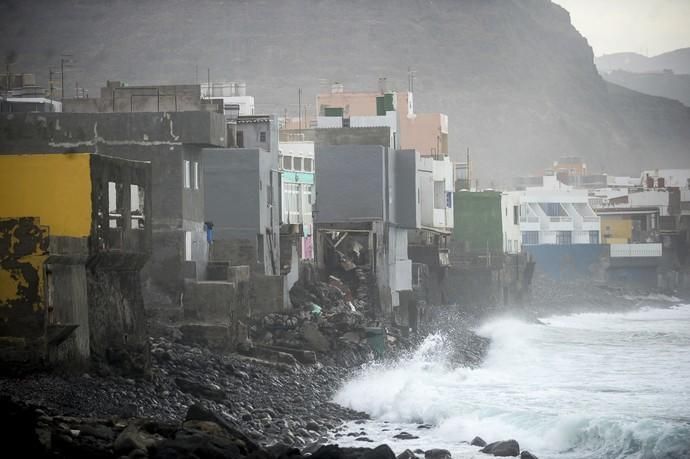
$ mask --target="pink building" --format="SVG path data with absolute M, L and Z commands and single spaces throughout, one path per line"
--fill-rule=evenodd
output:
M 378 92 L 344 92 L 342 84 L 334 84 L 330 92 L 317 95 L 317 105 L 318 111 L 317 126 L 322 128 L 335 127 L 363 127 L 386 126 L 390 127 L 395 139 L 394 146 L 399 149 L 415 149 L 423 156 L 444 157 L 448 155 L 448 116 L 441 113 L 431 113 L 419 114 L 414 112 L 413 93 L 392 91 Z

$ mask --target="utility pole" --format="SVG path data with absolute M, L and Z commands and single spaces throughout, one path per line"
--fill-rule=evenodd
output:
M 65 79 L 64 77 L 65 73 L 65 66 L 69 66 L 73 63 L 72 60 L 72 54 L 62 53 L 60 59 L 60 90 L 61 88 L 60 98 L 61 104 L 65 96 L 65 85 L 64 87 Z
M 207 68 L 207 94 L 209 101 L 211 98 L 211 81 L 210 72 L 210 68 L 211 67 Z
M 65 61 L 64 57 L 61 57 L 61 70 L 60 74 L 61 78 L 61 103 L 65 102 L 64 101 L 64 61 Z
M 301 134 L 302 130 L 302 115 L 301 104 L 302 90 L 300 87 L 298 90 L 298 107 L 299 127 L 299 131 Z
M 466 158 L 466 177 L 467 179 L 468 191 L 471 187 L 470 164 L 470 151 L 469 147 L 467 147 Z

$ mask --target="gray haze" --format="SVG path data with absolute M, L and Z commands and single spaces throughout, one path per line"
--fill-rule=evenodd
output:
M 621 52 L 635 52 L 647 55 L 659 54 L 690 45 L 690 3 L 686 0 L 554 0 L 570 12 L 575 26 L 588 40 L 597 55 Z
M 203 81 L 210 66 L 213 79 L 247 80 L 249 92 L 257 97 L 257 110 L 296 113 L 298 87 L 312 101 L 322 81 L 338 81 L 353 89 L 375 89 L 378 77 L 387 77 L 391 86 L 406 90 L 408 66 L 416 70 L 415 96 L 417 111 L 444 111 L 450 116 L 450 154 L 462 158 L 467 147 L 471 149 L 476 171 L 483 185 L 498 184 L 517 174 L 538 173 L 560 155 L 581 155 L 587 160 L 590 170 L 632 175 L 647 167 L 687 167 L 690 156 L 690 109 L 677 102 L 644 95 L 607 83 L 598 75 L 590 46 L 571 24 L 568 12 L 547 0 L 394 0 L 337 2 L 333 0 L 240 1 L 152 0 L 147 2 L 94 0 L 90 1 L 9 1 L 0 5 L 1 52 L 17 51 L 19 57 L 14 71 L 35 72 L 45 83 L 50 65 L 55 65 L 64 51 L 75 55 L 76 66 L 67 76 L 67 96 L 77 80 L 94 95 L 106 79 L 121 79 L 131 83 L 166 83 Z

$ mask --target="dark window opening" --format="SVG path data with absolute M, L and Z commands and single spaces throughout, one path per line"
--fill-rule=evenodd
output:
M 244 140 L 243 131 L 237 131 L 236 136 L 236 143 L 238 148 L 244 148 Z

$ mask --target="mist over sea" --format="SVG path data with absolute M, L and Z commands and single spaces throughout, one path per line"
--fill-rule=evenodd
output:
M 493 340 L 487 357 L 480 369 L 454 368 L 449 364 L 447 339 L 442 335 L 430 335 L 413 354 L 393 364 L 371 364 L 343 386 L 334 398 L 337 403 L 370 413 L 373 420 L 364 424 L 349 424 L 349 432 L 362 432 L 376 444 L 388 442 L 397 454 L 406 449 L 444 448 L 450 450 L 455 458 L 488 457 L 467 443 L 477 434 L 488 442 L 513 438 L 524 448 L 541 458 L 690 458 L 690 304 L 679 304 L 668 308 L 643 308 L 639 311 L 620 313 L 588 313 L 544 318 L 543 325 L 511 319 L 497 319 L 484 324 L 477 332 Z M 345 435 L 334 440 L 342 445 L 368 446 Z M 397 441 L 393 436 L 404 431 L 420 438 Z M 422 423 L 432 424 L 430 429 L 418 428 Z

